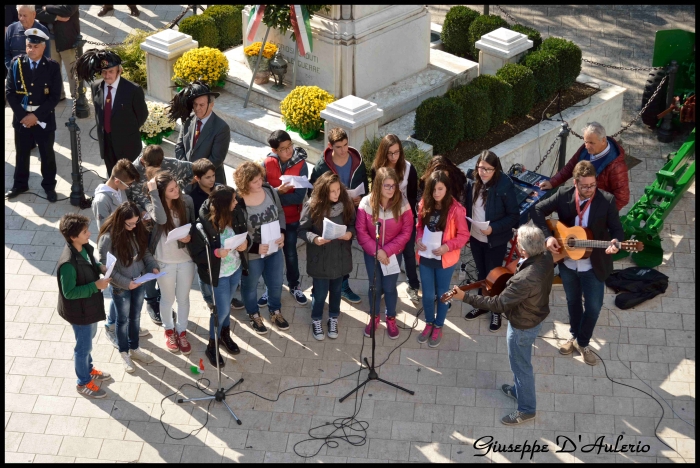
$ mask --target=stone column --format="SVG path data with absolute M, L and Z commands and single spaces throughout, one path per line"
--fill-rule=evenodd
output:
M 379 109 L 375 103 L 362 99 L 352 95 L 349 95 L 330 104 L 321 112 L 321 117 L 325 119 L 324 128 L 326 136 L 332 128 L 341 127 L 348 135 L 349 145 L 359 150 L 366 139 L 372 138 L 378 134 L 378 122 L 383 114 L 383 110 Z
M 480 50 L 479 55 L 479 75 L 484 74 L 495 75 L 498 70 L 508 63 L 515 63 L 533 46 L 533 42 L 528 39 L 526 35 L 504 28 L 499 28 L 483 36 L 480 40 L 475 43 L 475 47 Z
M 140 46 L 146 53 L 147 81 L 147 94 L 165 102 L 170 101 L 175 91 L 172 80 L 174 63 L 187 51 L 198 47 L 198 42 L 193 40 L 191 36 L 170 29 L 166 29 L 147 38 Z

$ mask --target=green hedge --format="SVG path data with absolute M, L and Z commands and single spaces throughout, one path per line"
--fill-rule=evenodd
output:
M 511 114 L 513 109 L 513 89 L 511 85 L 496 76 L 490 75 L 481 75 L 471 81 L 469 85 L 481 89 L 487 93 L 489 101 L 491 105 L 491 130 L 505 122 Z
M 459 5 L 451 8 L 447 13 L 442 27 L 441 38 L 445 51 L 464 58 L 467 54 L 471 54 L 473 49 L 469 41 L 469 28 L 473 21 L 481 15 L 479 13 L 465 6 Z
M 542 101 L 550 97 L 556 91 L 559 74 L 559 65 L 558 60 L 551 52 L 544 50 L 539 50 L 526 55 L 521 62 L 521 64 L 531 69 L 534 75 L 536 83 L 536 102 Z
M 122 75 L 123 77 L 139 85 L 144 89 L 147 89 L 147 71 L 145 57 L 145 51 L 140 48 L 141 43 L 148 37 L 161 31 L 161 30 L 146 31 L 139 29 L 133 29 L 125 39 L 121 45 L 106 48 L 120 55 L 124 71 Z
M 219 37 L 218 48 L 223 51 L 242 43 L 242 18 L 241 11 L 244 5 L 212 5 L 205 10 L 202 14 L 210 17 L 214 19 Z
M 541 50 L 550 52 L 557 58 L 559 66 L 559 74 L 556 90 L 562 90 L 567 89 L 572 86 L 581 71 L 582 55 L 581 49 L 574 43 L 564 39 L 551 37 L 546 39 L 542 42 Z
M 508 28 L 509 26 L 507 22 L 497 15 L 481 15 L 474 20 L 469 27 L 468 38 L 472 56 L 478 61 L 478 54 L 479 50 L 475 48 L 475 42 L 479 41 L 483 35 L 487 34 L 501 27 Z
M 183 33 L 191 36 L 194 40 L 198 41 L 198 47 L 206 47 L 217 48 L 220 40 L 215 20 L 212 17 L 203 15 L 193 15 L 182 20 L 179 24 L 179 31 Z
M 408 148 L 403 145 L 405 158 L 414 166 L 419 178 L 424 172 L 430 159 L 429 154 L 419 148 Z M 375 136 L 374 138 L 365 140 L 361 148 L 362 159 L 366 167 L 367 173 L 369 174 L 381 141 L 380 136 Z M 369 187 L 367 191 L 369 192 Z
M 431 97 L 422 102 L 416 111 L 414 126 L 416 138 L 432 145 L 434 154 L 441 154 L 452 150 L 463 139 L 464 129 L 463 113 L 461 108 L 445 97 Z
M 491 126 L 492 107 L 487 92 L 478 87 L 475 87 L 471 85 L 459 86 L 449 90 L 445 96 L 462 109 L 464 124 L 464 138 L 468 140 L 477 139 L 485 136 Z
M 518 24 L 515 25 L 511 26 L 510 25 L 509 29 L 518 32 L 527 36 L 529 40 L 533 41 L 533 46 L 531 51 L 535 51 L 539 49 L 542 43 L 542 38 L 540 32 L 533 28 L 531 28 Z
M 528 115 L 533 106 L 535 101 L 536 85 L 536 81 L 532 70 L 522 65 L 509 63 L 496 72 L 496 76 L 508 83 L 512 86 L 514 98 L 512 115 L 516 117 Z

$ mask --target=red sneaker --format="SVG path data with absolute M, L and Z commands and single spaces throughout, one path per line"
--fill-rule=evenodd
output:
M 370 323 L 368 323 L 364 331 L 364 336 L 369 337 L 371 337 L 371 321 L 370 319 Z M 375 316 L 375 318 L 374 327 L 375 333 L 378 328 L 380 323 L 380 318 L 379 316 Z
M 399 329 L 397 325 L 396 326 L 396 321 L 395 317 L 387 317 L 386 322 L 387 331 L 389 338 L 393 340 L 398 338 L 399 336 Z
M 186 335 L 186 331 L 182 331 L 184 332 L 181 332 L 178 338 L 179 344 L 179 348 L 182 354 L 184 355 L 188 355 L 191 353 L 192 349 L 190 344 L 187 339 Z
M 179 350 L 178 343 L 178 335 L 176 334 L 174 328 L 170 330 L 165 330 L 164 334 L 166 339 L 166 347 L 170 352 L 175 353 Z

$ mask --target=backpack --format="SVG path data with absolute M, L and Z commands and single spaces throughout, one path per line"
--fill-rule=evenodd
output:
M 628 309 L 665 292 L 668 286 L 668 277 L 659 271 L 650 268 L 638 267 L 630 267 L 623 270 L 615 270 L 605 281 L 606 285 L 618 293 L 615 299 L 615 305 L 621 309 Z

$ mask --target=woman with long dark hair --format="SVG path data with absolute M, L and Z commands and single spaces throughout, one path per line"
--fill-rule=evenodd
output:
M 374 180 L 378 168 L 387 167 L 394 169 L 399 180 L 399 188 L 402 194 L 409 204 L 414 218 L 416 217 L 416 205 L 418 201 L 418 179 L 415 167 L 406 160 L 402 143 L 396 134 L 388 134 L 381 139 L 370 173 L 370 180 Z M 416 268 L 415 253 L 415 246 L 416 230 L 414 225 L 411 235 L 402 255 L 405 265 L 405 269 L 408 280 L 408 295 L 413 303 L 418 304 L 419 300 L 418 293 L 420 285 Z
M 470 245 L 477 270 L 478 280 L 483 280 L 493 268 L 502 265 L 507 249 L 507 242 L 513 237 L 512 229 L 518 228 L 520 218 L 514 185 L 507 174 L 503 172 L 499 158 L 491 151 L 483 150 L 477 160 L 473 180 L 468 178 L 464 188 L 464 203 L 469 219 L 480 222 L 490 222 L 485 230 L 469 225 L 471 236 Z M 501 326 L 501 314 L 492 313 L 489 331 L 496 332 Z M 466 320 L 473 320 L 488 311 L 480 309 L 474 309 L 466 314 Z
M 451 190 L 452 196 L 461 202 L 463 195 L 464 184 L 466 183 L 467 178 L 463 171 L 456 166 L 447 156 L 437 155 L 431 158 L 423 174 L 418 182 L 419 190 L 419 195 L 422 199 L 422 193 L 428 180 L 433 172 L 440 170 L 445 171 L 448 173 L 451 184 Z

